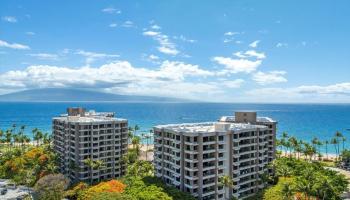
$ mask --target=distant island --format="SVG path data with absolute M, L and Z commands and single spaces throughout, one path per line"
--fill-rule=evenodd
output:
M 107 93 L 81 89 L 52 88 L 46 88 L 42 89 L 35 89 L 22 91 L 1 95 L 0 96 L 0 102 L 190 102 L 190 100 L 175 98 L 166 97 L 148 96 L 121 95 L 117 94 Z

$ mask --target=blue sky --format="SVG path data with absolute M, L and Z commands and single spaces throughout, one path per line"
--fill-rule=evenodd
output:
M 224 1 L 80 1 L 32 1 L 5 0 L 0 3 L 0 94 L 28 89 L 49 87 L 80 88 L 122 94 L 169 96 L 212 101 L 242 102 L 350 102 L 350 2 L 345 0 L 341 1 L 260 1 L 256 0 Z

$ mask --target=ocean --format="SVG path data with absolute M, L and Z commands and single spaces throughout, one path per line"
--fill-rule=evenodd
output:
M 257 111 L 259 116 L 268 116 L 278 121 L 278 125 L 277 136 L 279 137 L 283 131 L 300 139 L 310 141 L 314 136 L 323 141 L 331 139 L 336 131 L 342 132 L 347 139 L 346 146 L 350 147 L 350 128 L 350 104 L 241 104 L 219 103 L 115 103 L 85 102 L 79 103 L 75 102 L 43 103 L 0 103 L 0 104 L 0 128 L 4 130 L 11 128 L 12 124 L 16 124 L 17 126 L 26 125 L 26 134 L 31 135 L 32 128 L 38 128 L 45 132 L 51 132 L 51 118 L 57 116 L 62 113 L 66 113 L 66 107 L 84 107 L 88 110 L 94 110 L 103 112 L 115 112 L 117 117 L 129 119 L 129 126 L 139 125 L 140 129 L 137 133 L 147 132 L 155 125 L 175 123 L 185 123 L 215 121 L 224 115 L 233 115 L 234 111 L 247 110 Z M 330 153 L 335 152 L 333 146 L 329 145 L 328 149 Z

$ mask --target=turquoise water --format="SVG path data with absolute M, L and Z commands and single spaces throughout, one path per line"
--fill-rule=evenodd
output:
M 51 133 L 51 118 L 65 112 L 67 107 L 74 106 L 80 106 L 99 111 L 106 111 L 115 112 L 118 118 L 119 117 L 128 119 L 131 126 L 136 124 L 140 126 L 142 131 L 148 131 L 152 126 L 161 124 L 195 122 L 214 121 L 218 119 L 223 115 L 232 115 L 234 111 L 243 110 L 252 110 L 257 111 L 259 116 L 268 116 L 278 121 L 278 136 L 284 131 L 301 139 L 306 140 L 311 140 L 314 136 L 322 140 L 330 139 L 336 131 L 341 131 L 348 139 L 346 146 L 350 146 L 350 131 L 346 131 L 350 126 L 350 104 L 246 104 L 201 103 L 200 103 L 0 103 L 0 128 L 4 130 L 11 127 L 14 123 L 18 125 L 27 125 L 27 134 L 31 135 L 31 129 L 35 127 Z M 329 151 L 334 151 L 333 147 L 329 146 Z

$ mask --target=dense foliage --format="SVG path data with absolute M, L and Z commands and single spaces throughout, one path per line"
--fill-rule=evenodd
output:
M 74 187 L 70 190 L 66 192 L 66 197 L 70 199 L 84 200 L 95 199 L 112 199 L 119 200 L 117 199 L 134 200 L 179 200 L 177 199 L 186 200 L 194 200 L 195 198 L 188 194 L 180 191 L 173 187 L 165 185 L 161 180 L 153 176 L 153 167 L 151 163 L 146 161 L 137 161 L 127 168 L 129 169 L 125 177 L 120 180 L 113 180 L 100 183 L 94 186 L 89 186 L 84 183 L 80 183 Z
M 264 199 L 273 200 L 286 200 L 293 199 L 296 197 L 300 199 L 325 199 L 336 200 L 341 198 L 338 196 L 347 190 L 348 182 L 344 176 L 337 173 L 337 172 L 324 168 L 320 162 L 313 162 L 291 158 L 280 158 L 274 161 L 273 165 L 276 175 L 280 177 L 277 185 L 271 187 L 264 192 Z
M 29 147 L 23 150 L 18 148 L 3 152 L 3 154 L 0 158 L 0 178 L 12 179 L 15 183 L 29 186 L 33 186 L 40 178 L 48 174 L 55 173 L 57 169 L 56 160 L 56 155 L 52 151 L 49 146 L 45 145 L 38 147 Z
M 38 199 L 43 200 L 61 200 L 63 197 L 63 193 L 66 188 L 67 190 L 68 184 L 69 186 L 69 181 L 64 175 L 60 174 L 51 174 L 41 178 L 35 185 L 35 189 Z

